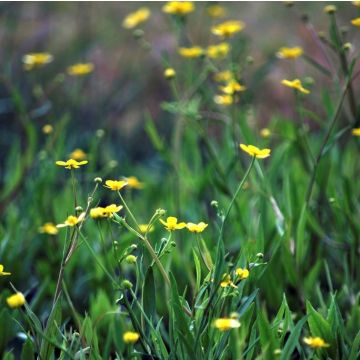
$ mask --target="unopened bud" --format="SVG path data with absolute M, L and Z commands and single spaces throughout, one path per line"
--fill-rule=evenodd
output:
M 132 264 L 136 263 L 137 257 L 133 255 L 130 255 L 126 256 L 125 260 L 128 264 Z
M 133 285 L 130 281 L 126 280 L 123 280 L 121 283 L 121 287 L 125 289 L 130 289 L 134 286 Z
M 96 177 L 95 179 L 94 177 L 94 182 L 100 184 L 101 184 L 103 180 L 102 179 L 101 177 Z

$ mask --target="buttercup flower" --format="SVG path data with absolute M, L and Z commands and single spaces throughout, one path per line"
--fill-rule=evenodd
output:
M 68 67 L 67 69 L 67 73 L 71 76 L 82 76 L 88 74 L 92 72 L 94 68 L 94 65 L 91 63 L 79 63 Z
M 109 218 L 113 217 L 113 214 L 118 212 L 124 207 L 121 205 L 112 204 L 105 207 L 100 207 L 92 208 L 90 211 L 90 217 L 94 219 L 103 218 Z
M 214 102 L 219 105 L 228 106 L 233 104 L 234 100 L 234 99 L 232 95 L 215 95 L 214 98 Z
M 8 276 L 12 274 L 9 272 L 4 272 L 3 269 L 4 271 L 4 267 L 1 263 L 0 266 L 0 276 Z
M 131 176 L 124 179 L 126 180 L 128 186 L 132 188 L 138 189 L 142 189 L 144 186 L 144 184 L 138 180 L 135 176 Z
M 222 288 L 226 288 L 226 287 L 230 286 L 234 288 L 237 288 L 237 286 L 232 282 L 230 274 L 225 274 L 224 273 L 223 278 L 220 284 L 220 285 Z
M 136 332 L 128 331 L 123 334 L 123 341 L 126 343 L 135 343 L 139 340 L 140 336 L 140 334 Z
M 293 88 L 305 94 L 309 94 L 310 92 L 309 90 L 305 89 L 302 85 L 301 81 L 299 79 L 295 79 L 291 81 L 285 79 L 281 81 L 281 85 L 282 84 L 288 87 Z
M 75 226 L 84 220 L 85 216 L 85 212 L 84 212 L 80 214 L 79 217 L 72 215 L 68 216 L 64 223 L 62 223 L 57 225 L 56 224 L 57 228 L 69 227 L 73 227 Z
M 324 7 L 324 12 L 330 14 L 335 13 L 337 11 L 337 7 L 334 5 L 328 5 Z
M 215 59 L 219 58 L 226 57 L 230 50 L 230 45 L 227 43 L 224 42 L 216 45 L 212 45 L 207 48 L 206 53 L 209 58 L 213 58 Z
M 173 1 L 165 4 L 162 8 L 163 12 L 175 15 L 183 16 L 194 11 L 195 8 L 193 2 L 187 1 Z
M 136 27 L 140 24 L 144 22 L 149 18 L 151 13 L 149 9 L 145 7 L 142 7 L 136 11 L 127 15 L 123 21 L 122 26 L 127 29 L 132 29 Z
M 70 158 L 76 160 L 76 161 L 80 161 L 86 159 L 87 155 L 82 149 L 78 148 L 77 148 L 70 154 Z
M 267 128 L 264 128 L 260 130 L 260 136 L 264 138 L 267 138 L 271 136 L 271 130 Z
M 145 234 L 145 233 L 154 231 L 154 227 L 152 224 L 149 228 L 149 224 L 139 224 L 139 229 L 141 233 Z
M 195 47 L 191 47 L 187 48 L 183 47 L 178 49 L 178 53 L 182 56 L 186 58 L 197 58 L 203 55 L 204 52 L 202 48 L 198 46 L 193 46 Z
M 206 9 L 209 16 L 213 18 L 219 18 L 225 16 L 226 12 L 225 8 L 218 4 L 213 4 L 215 5 L 208 5 Z
M 239 279 L 240 280 L 241 280 L 245 279 L 249 277 L 249 270 L 247 269 L 237 268 L 235 272 Z
M 240 323 L 237 319 L 229 318 L 219 318 L 214 321 L 214 327 L 221 331 L 227 331 L 231 329 L 238 328 L 239 328 L 241 324 Z
M 352 129 L 352 134 L 355 136 L 360 136 L 360 128 L 356 128 Z
M 187 223 L 186 226 L 189 231 L 192 232 L 200 233 L 203 232 L 208 225 L 209 224 L 203 223 L 205 222 L 201 222 L 197 224 L 193 223 Z
M 241 21 L 235 20 L 230 20 L 214 26 L 210 29 L 214 35 L 220 36 L 226 38 L 228 38 L 234 35 L 234 34 L 243 30 L 245 26 L 245 23 Z
M 178 223 L 177 221 L 178 221 L 176 217 L 167 217 L 166 223 L 164 220 L 160 219 L 160 221 L 165 227 L 168 231 L 172 231 L 185 228 L 187 223 L 183 222 Z
M 356 18 L 352 20 L 351 19 L 351 23 L 355 26 L 360 26 L 360 17 Z
M 176 75 L 176 73 L 174 69 L 172 68 L 166 68 L 164 72 L 164 77 L 167 79 L 171 79 L 175 77 Z
M 304 337 L 303 340 L 305 344 L 312 348 L 323 348 L 331 346 L 322 339 L 323 338 L 317 337 Z
M 111 189 L 109 190 L 118 191 L 120 190 L 128 184 L 127 181 L 123 180 L 118 180 L 120 181 L 114 180 L 106 180 L 105 183 L 104 187 Z
M 245 152 L 251 156 L 253 156 L 257 158 L 266 158 L 270 156 L 270 154 L 271 150 L 266 148 L 267 149 L 260 149 L 255 146 L 251 145 L 240 144 L 240 148 Z
M 47 135 L 53 132 L 53 126 L 49 124 L 45 124 L 42 128 L 42 132 Z
M 279 58 L 290 59 L 295 59 L 302 55 L 303 53 L 303 49 L 300 47 L 294 47 L 290 48 L 286 47 L 281 47 L 277 53 L 277 55 Z
M 222 71 L 215 74 L 214 76 L 214 80 L 217 82 L 227 82 L 233 79 L 233 75 L 231 71 L 227 70 L 226 71 Z
M 10 308 L 16 308 L 20 307 L 25 304 L 25 299 L 24 295 L 20 292 L 15 293 L 17 294 L 12 295 L 6 299 L 7 303 Z
M 56 235 L 58 233 L 58 229 L 57 228 L 53 223 L 49 222 L 48 222 L 44 224 L 38 229 L 40 233 L 45 233 L 51 235 Z
M 224 93 L 228 95 L 232 95 L 237 92 L 245 91 L 246 89 L 246 87 L 242 85 L 235 80 L 231 80 L 224 86 L 220 87 L 220 88 Z
M 79 162 L 74 159 L 70 159 L 65 162 L 66 161 L 56 161 L 56 165 L 60 166 L 64 166 L 67 169 L 76 169 L 80 167 L 82 165 L 84 165 L 88 163 L 88 161 L 81 161 Z
M 31 70 L 34 68 L 41 67 L 53 61 L 53 57 L 50 53 L 44 52 L 41 53 L 30 53 L 23 56 L 22 60 L 24 64 L 24 69 L 27 70 Z

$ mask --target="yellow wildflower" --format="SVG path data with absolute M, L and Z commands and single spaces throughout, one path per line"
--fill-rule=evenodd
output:
M 240 280 L 241 280 L 245 279 L 249 277 L 249 270 L 247 269 L 237 268 L 235 272 L 239 279 Z
M 208 57 L 211 58 L 217 59 L 218 58 L 226 57 L 228 54 L 230 50 L 230 45 L 227 43 L 224 42 L 219 44 L 209 46 L 206 51 Z
M 48 222 L 44 224 L 38 229 L 40 233 L 45 233 L 51 235 L 56 235 L 58 233 L 58 229 L 57 228 L 53 223 L 49 222 Z
M 208 5 L 206 9 L 209 16 L 213 18 L 219 18 L 225 16 L 226 12 L 225 8 L 222 6 L 218 4 L 213 4 L 215 5 Z
M 360 26 L 360 17 L 356 18 L 352 20 L 351 19 L 351 23 L 355 26 Z
M 305 94 L 309 94 L 310 92 L 309 90 L 305 89 L 302 85 L 301 81 L 299 79 L 295 79 L 291 81 L 285 79 L 281 81 L 281 84 L 288 87 L 293 88 Z
M 15 308 L 20 307 L 25 304 L 25 299 L 24 295 L 20 292 L 16 292 L 18 293 L 12 295 L 6 299 L 7 303 L 10 308 Z
M 165 4 L 162 9 L 163 12 L 175 15 L 183 16 L 194 11 L 195 8 L 193 2 L 187 1 L 173 1 Z
M 351 3 L 355 6 L 360 7 L 360 1 L 354 1 Z
M 243 30 L 245 26 L 245 23 L 241 21 L 233 20 L 229 20 L 217 25 L 213 26 L 211 30 L 214 35 L 220 36 L 226 38 L 228 38 L 234 35 L 234 34 Z
M 295 59 L 302 55 L 303 53 L 303 49 L 300 47 L 294 47 L 290 48 L 286 47 L 281 47 L 277 53 L 277 57 L 287 59 Z
M 82 76 L 91 73 L 94 69 L 94 65 L 91 63 L 79 63 L 68 67 L 67 69 L 67 73 L 71 76 Z
M 135 176 L 131 176 L 124 179 L 126 180 L 128 186 L 132 188 L 138 189 L 142 189 L 144 186 L 144 184 L 138 180 Z
M 172 68 L 166 68 L 164 72 L 164 77 L 167 79 L 171 79 L 175 77 L 176 75 L 176 73 L 174 69 Z
M 172 231 L 185 228 L 187 223 L 183 222 L 178 223 L 177 221 L 178 221 L 176 217 L 167 217 L 166 223 L 164 220 L 160 219 L 160 221 L 165 227 L 168 231 Z
M 123 180 L 118 180 L 120 181 L 114 180 L 107 180 L 106 179 L 104 188 L 105 187 L 109 188 L 110 190 L 117 191 L 121 190 L 124 187 L 128 184 L 127 181 Z
M 186 226 L 189 231 L 192 232 L 200 233 L 203 232 L 208 225 L 209 224 L 203 223 L 205 222 L 201 222 L 197 224 L 193 223 L 187 223 Z
M 237 288 L 237 286 L 232 282 L 230 274 L 225 274 L 224 273 L 223 278 L 220 284 L 220 285 L 222 288 L 226 288 L 226 287 L 230 286 L 234 288 Z
M 136 332 L 128 331 L 123 334 L 123 341 L 126 343 L 134 343 L 138 341 L 140 337 L 140 334 Z
M 152 224 L 149 228 L 149 224 L 139 224 L 139 228 L 140 232 L 144 234 L 150 232 L 154 231 L 154 227 Z
M 75 160 L 80 161 L 86 159 L 87 155 L 82 149 L 78 148 L 74 150 L 73 151 L 70 155 L 70 158 Z
M 122 26 L 127 29 L 132 29 L 136 27 L 140 24 L 144 22 L 149 18 L 151 13 L 149 9 L 145 7 L 142 7 L 136 11 L 127 15 L 123 21 Z
M 49 63 L 53 60 L 53 56 L 49 53 L 45 52 L 41 53 L 30 53 L 23 56 L 22 60 L 24 64 L 24 69 L 27 70 L 31 70 L 34 68 L 41 67 Z
M 100 207 L 92 208 L 90 211 L 90 217 L 94 219 L 101 218 L 110 218 L 112 217 L 114 213 L 119 212 L 123 207 L 122 205 L 118 205 L 112 204 L 105 207 Z
M 245 152 L 251 156 L 253 156 L 257 158 L 266 158 L 270 156 L 270 154 L 271 150 L 266 148 L 267 149 L 260 149 L 255 146 L 251 145 L 240 144 L 240 148 Z
M 182 56 L 186 58 L 197 58 L 203 55 L 204 51 L 201 47 L 197 46 L 194 46 L 192 47 L 187 48 L 183 47 L 178 49 L 178 53 Z
M 232 95 L 237 92 L 241 92 L 246 90 L 246 86 L 242 85 L 235 80 L 231 80 L 224 86 L 220 87 L 220 91 L 221 89 L 225 94 L 230 95 Z
M 304 337 L 303 340 L 309 347 L 314 348 L 321 348 L 328 347 L 331 346 L 322 339 L 323 338 L 317 337 Z
M 337 11 L 337 7 L 334 5 L 328 5 L 324 7 L 324 12 L 330 14 L 335 13 Z
M 59 228 L 68 227 L 73 227 L 75 226 L 84 220 L 85 216 L 85 212 L 84 212 L 80 214 L 79 217 L 72 215 L 68 216 L 64 223 L 63 223 L 56 225 L 58 229 Z
M 42 132 L 47 135 L 53 132 L 53 126 L 49 124 L 45 124 L 42 128 Z
M 3 269 L 4 271 L 4 267 L 1 263 L 0 266 L 0 276 L 8 276 L 12 274 L 9 272 L 4 272 Z
M 214 98 L 214 102 L 219 105 L 228 106 L 233 104 L 234 100 L 234 99 L 232 95 L 215 95 Z
M 84 165 L 88 163 L 88 161 L 81 161 L 79 162 L 73 159 L 70 159 L 65 162 L 66 161 L 56 161 L 56 165 L 60 166 L 64 166 L 67 169 L 76 169 L 80 167 L 82 165 Z
M 360 136 L 360 128 L 356 128 L 352 129 L 352 135 L 356 136 Z
M 219 318 L 214 321 L 214 327 L 221 331 L 227 331 L 231 329 L 238 328 L 239 328 L 241 324 L 240 323 L 237 319 L 229 318 Z
M 225 71 L 219 72 L 214 75 L 214 80 L 217 82 L 227 82 L 233 79 L 233 73 L 231 71 L 227 70 Z
M 260 131 L 260 136 L 264 138 L 267 138 L 271 136 L 271 130 L 267 128 L 262 128 Z

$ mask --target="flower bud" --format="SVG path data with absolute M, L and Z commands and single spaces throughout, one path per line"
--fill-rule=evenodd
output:
M 94 182 L 100 184 L 101 184 L 103 180 L 102 179 L 101 177 L 96 177 L 95 179 L 94 177 Z
M 127 280 L 123 280 L 121 283 L 121 287 L 124 289 L 130 289 L 134 286 L 133 285 L 130 281 Z
M 126 255 L 125 261 L 129 264 L 134 264 L 136 263 L 137 257 L 133 255 L 128 255 L 127 257 Z

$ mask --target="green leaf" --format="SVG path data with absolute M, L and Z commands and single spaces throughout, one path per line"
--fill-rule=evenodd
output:
M 299 266 L 302 262 L 306 254 L 306 248 L 307 248 L 305 243 L 306 239 L 305 234 L 305 228 L 307 216 L 306 217 L 307 213 L 306 209 L 307 209 L 305 202 L 304 204 L 301 211 L 299 220 L 296 231 L 296 262 Z
M 199 291 L 201 282 L 201 267 L 199 259 L 197 255 L 196 254 L 195 250 L 193 250 L 193 254 L 195 266 L 196 276 L 196 287 L 195 291 L 196 293 Z
M 21 356 L 21 360 L 32 360 L 35 358 L 34 347 L 33 343 L 30 338 L 27 338 L 25 342 L 22 347 Z
M 154 276 L 153 272 L 153 268 L 150 266 L 147 271 L 146 273 L 144 282 L 143 287 L 142 302 L 144 311 L 147 316 L 150 320 L 150 321 L 154 322 L 156 318 L 156 293 Z
M 360 331 L 359 331 L 356 336 L 353 342 L 352 341 L 351 351 L 348 360 L 355 360 L 359 359 L 360 355 Z

